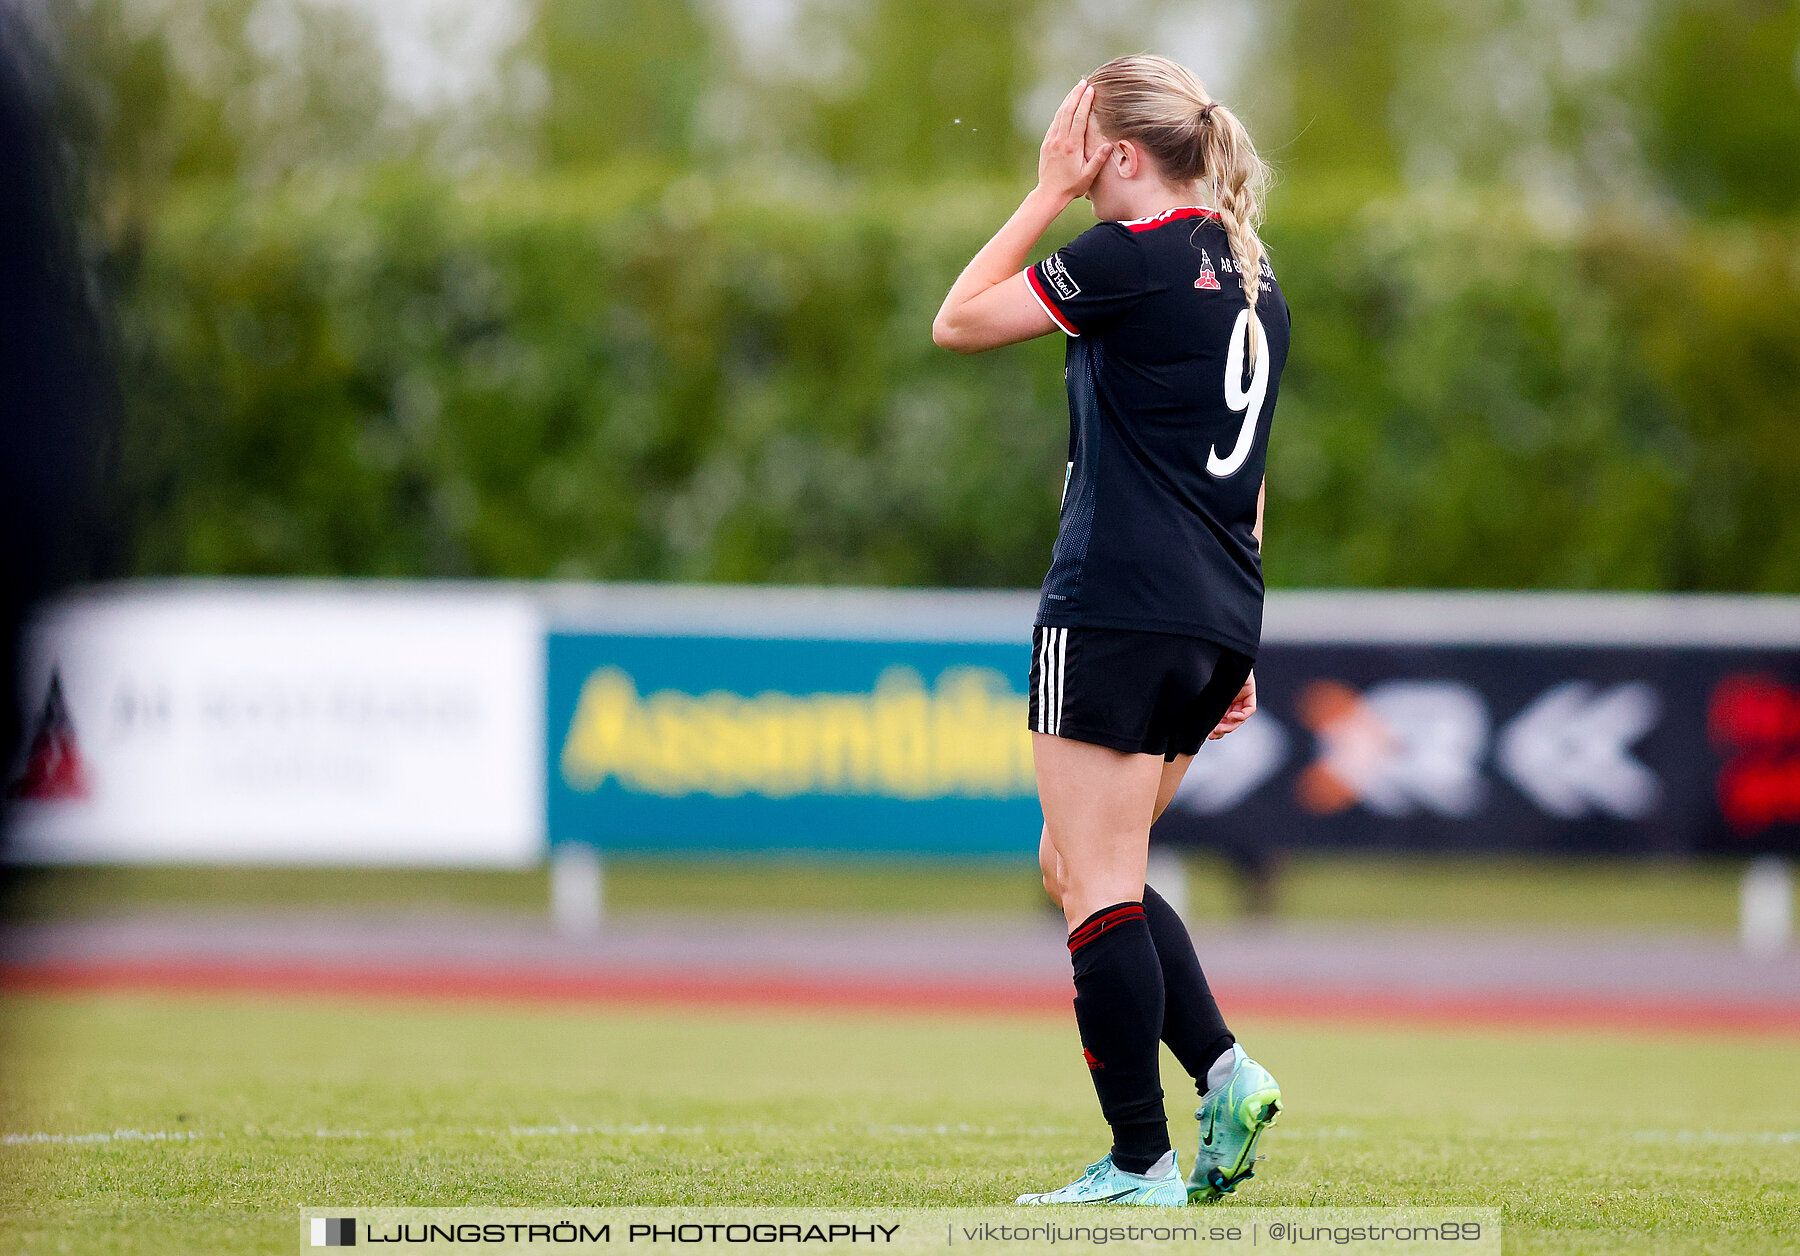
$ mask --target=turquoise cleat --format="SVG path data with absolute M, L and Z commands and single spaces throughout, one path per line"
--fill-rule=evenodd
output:
M 1275 1122 L 1283 1108 L 1278 1084 L 1268 1072 L 1234 1045 L 1235 1063 L 1230 1077 L 1222 1084 L 1206 1093 L 1195 1115 L 1200 1124 L 1200 1141 L 1194 1167 L 1185 1186 L 1189 1202 L 1208 1203 L 1236 1190 L 1237 1185 L 1253 1176 L 1255 1149 L 1262 1131 Z
M 1060 1189 L 1046 1193 L 1020 1195 L 1016 1201 L 1018 1205 L 1107 1204 L 1182 1207 L 1188 1202 L 1176 1155 L 1170 1153 L 1170 1167 L 1165 1174 L 1154 1176 L 1133 1174 L 1115 1167 L 1110 1152 L 1101 1161 L 1088 1166 L 1081 1177 Z

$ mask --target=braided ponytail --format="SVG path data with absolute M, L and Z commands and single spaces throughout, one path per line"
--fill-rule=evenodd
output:
M 1229 109 L 1212 99 L 1193 72 L 1165 58 L 1148 54 L 1116 58 L 1088 76 L 1095 91 L 1093 109 L 1103 135 L 1134 140 L 1154 157 L 1169 181 L 1198 184 L 1216 210 L 1225 229 L 1251 317 L 1247 337 L 1247 365 L 1254 367 L 1260 347 L 1256 309 L 1260 293 L 1265 250 L 1259 235 L 1271 172 L 1258 155 L 1246 129 Z
M 1264 250 L 1259 234 L 1264 210 L 1263 203 L 1270 177 L 1268 168 L 1257 155 L 1246 129 L 1229 109 L 1217 104 L 1208 106 L 1209 114 L 1202 128 L 1205 133 L 1202 178 L 1211 181 L 1215 204 L 1228 237 L 1251 318 L 1248 325 L 1247 364 L 1254 366 L 1260 349 L 1256 310 L 1261 287 Z

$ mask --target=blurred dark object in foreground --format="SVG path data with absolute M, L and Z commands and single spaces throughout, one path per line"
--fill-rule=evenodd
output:
M 57 132 L 54 67 L 41 42 L 18 13 L 0 3 L 0 784 L 11 783 L 21 731 L 18 674 L 21 625 L 32 603 L 60 586 L 95 575 L 95 490 L 102 446 L 115 404 L 99 300 L 83 264 L 78 225 L 81 190 L 76 155 Z

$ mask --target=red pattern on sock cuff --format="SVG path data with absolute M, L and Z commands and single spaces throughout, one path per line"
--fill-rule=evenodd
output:
M 1111 908 L 1105 909 L 1091 917 L 1070 934 L 1068 941 L 1069 951 L 1073 953 L 1094 940 L 1107 930 L 1132 920 L 1144 919 L 1144 910 L 1140 903 L 1125 903 Z

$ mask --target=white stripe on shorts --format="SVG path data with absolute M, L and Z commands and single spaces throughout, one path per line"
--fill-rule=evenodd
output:
M 1037 717 L 1036 732 L 1048 732 L 1048 652 L 1048 643 L 1052 630 L 1047 628 L 1039 628 L 1037 644 L 1037 662 L 1039 674 L 1037 684 Z
M 1042 627 L 1037 629 L 1036 658 L 1039 675 L 1036 688 L 1037 708 L 1035 731 L 1060 736 L 1064 692 L 1067 628 Z
M 1066 660 L 1067 628 L 1056 629 L 1056 661 L 1057 675 L 1055 689 L 1055 712 L 1053 732 L 1060 735 L 1064 694 L 1064 672 Z

